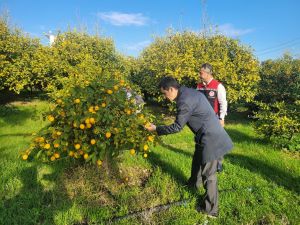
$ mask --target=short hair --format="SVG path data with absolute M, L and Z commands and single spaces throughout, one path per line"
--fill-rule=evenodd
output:
M 213 69 L 211 64 L 207 63 L 205 63 L 201 65 L 201 69 L 204 69 L 207 73 L 212 74 L 213 73 Z
M 172 87 L 178 89 L 180 88 L 180 84 L 176 81 L 176 79 L 170 76 L 165 76 L 167 77 L 163 77 L 160 82 L 159 84 L 159 88 L 161 88 L 165 90 L 170 90 L 168 89 Z

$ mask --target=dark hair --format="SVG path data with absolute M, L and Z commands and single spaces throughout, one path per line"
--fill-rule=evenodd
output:
M 159 84 L 159 88 L 161 88 L 165 90 L 167 90 L 171 87 L 178 89 L 180 88 L 180 85 L 173 77 L 169 76 L 165 76 L 167 77 L 163 77 L 160 82 Z
M 208 63 L 205 63 L 201 65 L 201 70 L 202 68 L 206 70 L 205 71 L 211 74 L 212 74 L 213 70 L 212 65 Z

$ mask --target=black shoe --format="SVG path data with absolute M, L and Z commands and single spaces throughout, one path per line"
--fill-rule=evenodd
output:
M 184 186 L 185 186 L 192 189 L 195 188 L 196 188 L 196 184 L 192 182 L 189 180 L 186 182 L 185 182 Z
M 217 172 L 222 172 L 223 171 L 223 167 L 222 162 L 218 161 L 217 166 Z
M 210 214 L 205 211 L 202 207 L 198 206 L 197 206 L 196 210 L 200 213 L 201 213 L 205 214 L 208 218 L 215 219 L 218 217 L 218 213 Z

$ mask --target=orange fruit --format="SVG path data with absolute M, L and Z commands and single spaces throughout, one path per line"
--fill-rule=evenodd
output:
M 60 158 L 60 154 L 59 153 L 55 153 L 54 156 L 56 159 Z
M 106 107 L 106 103 L 102 103 L 101 105 L 103 108 Z
M 98 111 L 99 110 L 99 106 L 97 104 L 95 107 L 95 111 Z
M 51 156 L 50 160 L 53 161 L 57 160 L 56 159 L 54 155 L 52 156 Z
M 57 104 L 61 104 L 62 102 L 62 100 L 61 99 L 57 99 L 56 103 L 57 101 Z
M 97 162 L 96 162 L 98 166 L 101 166 L 102 165 L 102 161 L 101 160 L 97 160 Z
M 84 129 L 85 127 L 85 125 L 84 124 L 80 124 L 80 129 Z
M 135 153 L 135 149 L 131 149 L 130 152 L 131 155 L 134 155 Z
M 63 133 L 59 131 L 58 131 L 56 132 L 57 136 L 59 136 Z
M 28 159 L 28 155 L 26 154 L 25 153 L 22 157 L 23 160 L 27 160 Z
M 147 139 L 148 141 L 153 142 L 154 141 L 154 137 L 152 136 L 148 136 Z
M 91 124 L 95 124 L 95 119 L 94 118 L 90 118 L 89 120 Z
M 91 139 L 90 143 L 93 145 L 97 142 L 96 141 L 95 139 Z
M 78 99 L 76 99 L 73 101 L 77 104 L 80 103 L 80 99 L 76 98 Z
M 72 151 L 70 151 L 69 154 L 69 156 L 73 157 L 74 156 L 74 152 Z
M 85 158 L 83 159 L 88 159 L 89 156 L 86 152 L 83 157 Z
M 109 132 L 108 132 L 105 134 L 106 138 L 110 138 L 111 137 L 111 133 Z
M 44 145 L 45 150 L 46 149 L 50 149 L 51 145 L 48 143 Z
M 85 121 L 86 124 L 89 124 L 90 123 L 90 119 L 88 117 Z
M 146 154 L 145 152 L 143 155 L 144 158 L 147 158 L 148 156 L 147 152 Z
M 51 115 L 49 115 L 48 118 L 49 121 L 52 122 L 56 119 Z
M 54 148 L 58 148 L 60 145 L 57 143 L 55 143 L 54 146 Z
M 146 143 L 143 148 L 146 152 L 149 148 L 149 147 Z
M 94 107 L 92 106 L 90 107 L 89 107 L 88 111 L 92 113 L 93 111 L 94 113 Z
M 107 92 L 108 94 L 112 94 L 114 92 L 112 90 L 108 89 Z
M 74 146 L 76 150 L 80 149 L 81 145 L 79 144 L 75 144 Z

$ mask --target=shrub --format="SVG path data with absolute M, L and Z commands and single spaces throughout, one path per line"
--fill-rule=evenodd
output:
M 53 95 L 53 106 L 50 112 L 46 116 L 50 123 L 50 125 L 40 132 L 34 139 L 32 144 L 29 149 L 21 154 L 25 161 L 29 156 L 34 157 L 43 161 L 54 161 L 60 158 L 72 158 L 101 165 L 103 161 L 107 162 L 116 157 L 121 152 L 128 149 L 132 155 L 140 153 L 143 157 L 147 157 L 149 149 L 156 137 L 143 128 L 153 117 L 143 110 L 136 102 L 136 94 L 132 89 L 130 98 L 127 91 L 130 87 L 124 80 L 117 80 L 112 74 L 108 80 L 103 78 L 109 75 L 103 72 L 96 77 L 72 76 L 63 81 L 65 87 Z
M 277 147 L 286 148 L 290 150 L 300 150 L 300 117 L 299 113 L 300 109 L 300 101 L 296 101 L 295 104 L 287 104 L 284 102 L 278 102 L 271 104 L 259 103 L 260 110 L 254 114 L 257 121 L 254 122 L 254 126 L 256 131 L 274 142 Z

